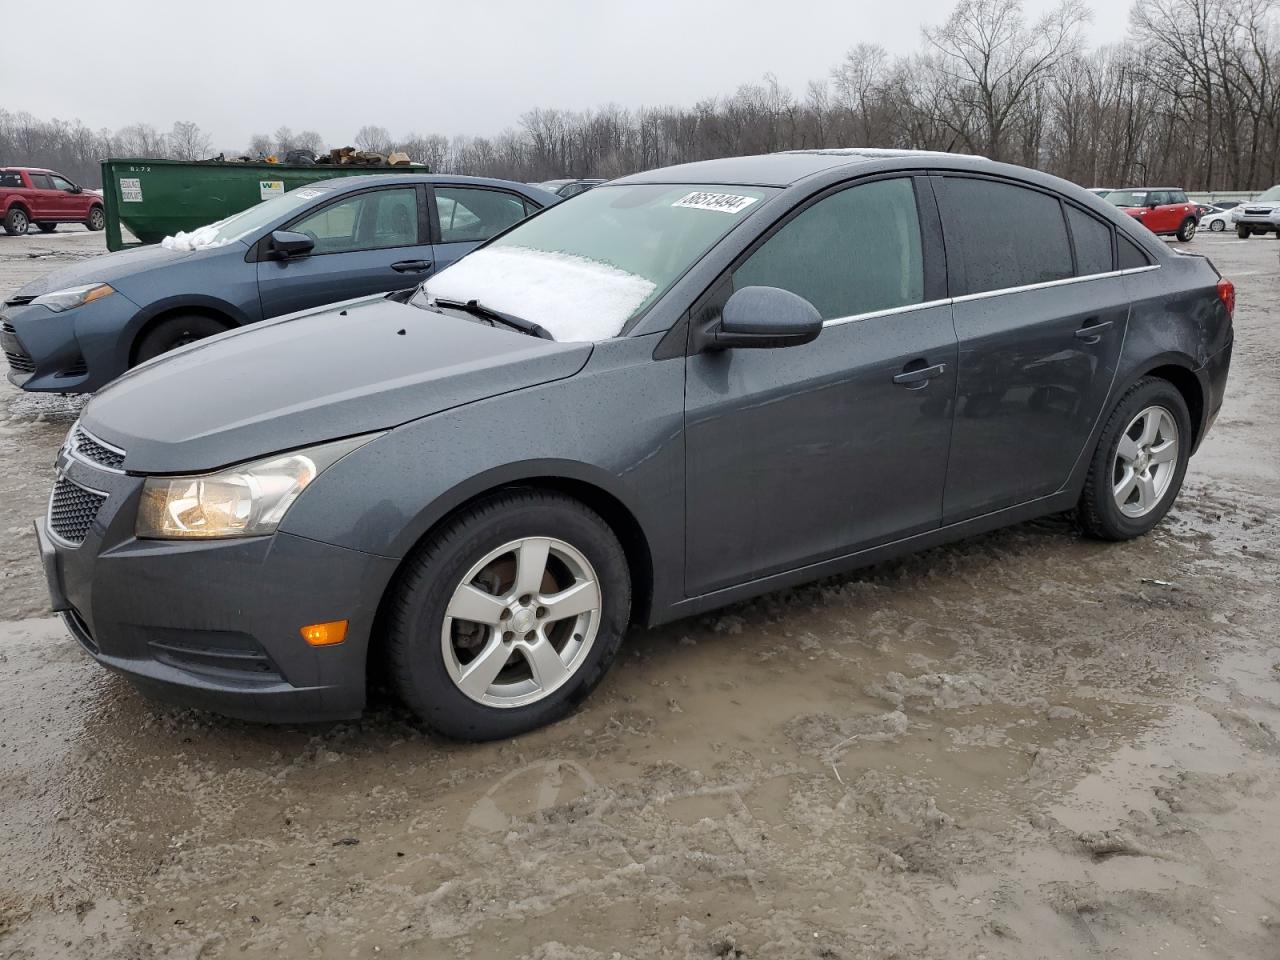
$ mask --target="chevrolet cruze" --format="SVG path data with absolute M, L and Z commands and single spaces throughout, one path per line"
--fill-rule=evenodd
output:
M 538 214 L 408 293 L 374 297 L 227 332 L 137 367 L 92 399 L 61 450 L 47 516 L 36 524 L 54 607 L 89 654 L 151 695 L 240 717 L 292 721 L 353 717 L 363 709 L 370 673 L 386 671 L 406 704 L 437 731 L 471 740 L 508 736 L 556 719 L 582 700 L 602 678 L 631 624 L 652 625 L 912 550 L 1054 512 L 1073 511 L 1086 534 L 1115 541 L 1143 535 L 1165 516 L 1222 401 L 1231 350 L 1234 289 L 1205 258 L 1176 254 L 1114 206 L 1055 177 L 975 158 L 925 153 L 828 150 L 702 162 L 625 177 Z

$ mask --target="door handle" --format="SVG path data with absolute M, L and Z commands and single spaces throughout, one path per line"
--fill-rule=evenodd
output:
M 938 364 L 910 369 L 905 368 L 902 372 L 893 377 L 893 382 L 898 385 L 904 385 L 911 389 L 918 389 L 926 385 L 929 380 L 942 375 L 946 370 L 946 363 L 938 363 Z M 913 361 L 921 363 L 924 361 Z
M 1077 329 L 1074 334 L 1075 338 L 1090 344 L 1097 344 L 1101 339 L 1101 334 L 1113 325 L 1113 321 L 1086 321 L 1084 325 Z
M 397 272 L 404 273 L 409 273 L 424 272 L 430 269 L 432 265 L 432 261 L 426 260 L 406 260 L 391 264 L 391 269 Z

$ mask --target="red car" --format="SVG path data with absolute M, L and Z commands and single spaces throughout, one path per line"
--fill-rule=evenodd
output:
M 39 168 L 0 167 L 0 221 L 9 235 L 24 235 L 33 222 L 43 232 L 52 232 L 59 223 L 83 223 L 91 230 L 102 230 L 105 224 L 105 215 L 101 196 L 83 188 L 53 171 Z
M 1196 204 L 1189 201 L 1184 191 L 1178 188 L 1132 188 L 1112 191 L 1106 195 L 1105 199 L 1121 208 L 1157 235 L 1172 235 L 1182 242 L 1189 242 L 1195 235 L 1199 218 Z

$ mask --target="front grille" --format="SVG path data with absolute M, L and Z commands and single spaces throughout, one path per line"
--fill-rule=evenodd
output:
M 4 350 L 4 355 L 9 366 L 14 372 L 21 373 L 33 373 L 35 370 L 35 364 L 33 359 L 27 353 L 11 350 Z
M 12 324 L 8 320 L 0 321 L 0 333 L 16 334 L 16 330 Z
M 87 363 L 82 357 L 74 361 L 58 374 L 59 377 L 78 377 L 87 374 Z
M 78 425 L 73 429 L 70 441 L 71 450 L 81 458 L 103 467 L 115 470 L 121 469 L 125 458 L 125 452 L 108 446 L 99 441 L 84 430 Z
M 29 296 L 16 296 L 4 302 L 6 306 L 21 306 L 29 304 L 36 298 L 34 294 Z
M 60 476 L 56 481 L 49 508 L 49 525 L 51 530 L 65 542 L 77 545 L 83 542 L 106 496 L 86 489 Z
M 1263 215 L 1261 216 L 1269 215 L 1272 211 L 1268 208 L 1250 208 L 1246 207 L 1243 214 L 1250 215 Z

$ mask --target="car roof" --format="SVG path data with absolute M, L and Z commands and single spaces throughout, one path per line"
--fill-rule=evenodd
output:
M 614 180 L 611 184 L 654 183 L 713 183 L 781 187 L 790 186 L 809 177 L 835 168 L 895 159 L 923 159 L 931 157 L 946 158 L 950 164 L 959 161 L 981 167 L 990 165 L 990 161 L 980 157 L 932 151 L 867 148 L 828 148 L 698 161 L 645 172 Z
M 9 172 L 17 172 L 40 173 L 47 174 L 56 172 L 47 168 L 15 166 L 7 166 L 5 167 L 0 167 L 0 171 Z
M 1145 191 L 1149 192 L 1154 191 L 1176 191 L 1185 192 L 1183 187 L 1169 186 L 1133 186 L 1121 188 L 1114 192 L 1128 191 L 1132 192 Z
M 353 189 L 374 186 L 414 183 L 426 183 L 438 185 L 485 186 L 517 191 L 535 198 L 555 196 L 535 185 L 502 179 L 454 175 L 424 174 L 376 174 L 341 176 L 308 184 L 313 187 L 323 186 L 327 189 Z

